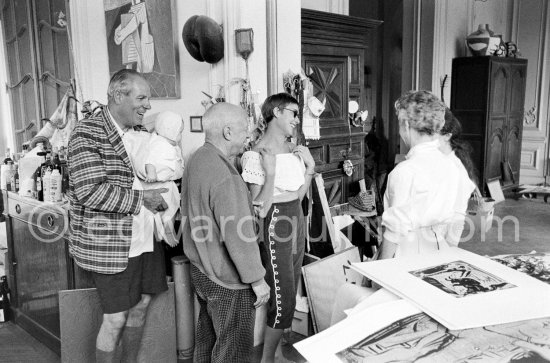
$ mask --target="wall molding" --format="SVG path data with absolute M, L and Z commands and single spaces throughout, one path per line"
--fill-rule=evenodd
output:
M 266 0 L 266 18 L 267 64 L 267 91 L 269 95 L 277 93 L 279 88 L 278 81 L 278 60 L 277 49 L 278 45 L 277 32 L 277 21 L 278 17 L 277 6 L 277 0 Z
M 435 1 L 434 22 L 434 33 L 433 62 L 432 89 L 433 93 L 440 97 L 441 95 L 441 80 L 446 73 L 446 56 L 447 28 L 446 24 L 448 20 L 448 0 Z M 447 83 L 448 86 L 450 84 L 450 80 Z

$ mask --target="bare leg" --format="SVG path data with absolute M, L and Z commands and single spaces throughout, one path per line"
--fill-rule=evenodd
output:
M 128 313 L 127 311 L 111 314 L 104 314 L 102 323 L 96 341 L 96 362 L 115 362 L 115 350 L 118 344 L 121 333 L 125 325 Z
M 124 330 L 122 336 L 122 362 L 137 362 L 137 359 L 141 342 L 147 311 L 149 305 L 151 300 L 151 295 L 143 294 L 140 302 L 130 309 Z
M 283 329 L 274 329 L 268 326 L 265 331 L 262 358 L 261 363 L 275 363 L 275 354 L 280 341 L 282 335 L 284 331 Z

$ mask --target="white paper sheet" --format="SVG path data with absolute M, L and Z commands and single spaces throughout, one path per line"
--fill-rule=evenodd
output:
M 406 300 L 398 300 L 381 304 L 365 309 L 322 332 L 293 345 L 310 363 L 325 362 L 375 363 L 380 362 L 414 362 L 431 363 L 452 362 L 471 363 L 475 362 L 492 363 L 519 362 L 518 361 L 540 362 L 550 360 L 550 318 L 545 318 L 480 328 L 457 331 L 450 331 L 427 315 L 421 312 Z
M 458 248 L 450 248 L 436 253 L 400 258 L 351 264 L 353 268 L 394 293 L 412 302 L 413 304 L 451 330 L 458 330 L 546 317 L 550 317 L 550 286 L 527 275 L 509 268 L 489 259 Z
M 422 312 L 405 300 L 399 300 L 375 306 L 364 310 L 356 314 L 313 336 L 294 344 L 294 347 L 311 363 L 321 363 L 343 362 L 336 354 L 359 342 L 366 337 L 373 334 L 399 320 Z

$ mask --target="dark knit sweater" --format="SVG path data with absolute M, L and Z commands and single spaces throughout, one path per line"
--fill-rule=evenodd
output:
M 250 288 L 250 284 L 260 283 L 266 272 L 262 266 L 255 228 L 254 215 L 250 195 L 245 183 L 236 169 L 220 150 L 210 143 L 206 143 L 193 154 L 188 163 L 182 181 L 182 228 L 184 252 L 191 262 L 213 281 L 221 286 L 232 289 Z

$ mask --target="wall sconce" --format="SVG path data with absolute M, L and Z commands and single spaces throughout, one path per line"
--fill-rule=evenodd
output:
M 242 58 L 246 61 L 251 53 L 253 52 L 254 48 L 253 43 L 254 33 L 252 28 L 248 28 L 244 29 L 235 29 L 236 49 L 237 53 L 241 55 Z
M 255 111 L 253 102 L 249 76 L 248 58 L 254 49 L 253 43 L 254 41 L 254 33 L 252 28 L 245 28 L 243 29 L 236 29 L 235 32 L 236 52 L 245 60 L 246 72 L 246 76 L 241 85 L 242 89 L 241 107 L 246 110 L 249 117 L 249 122 L 251 125 L 256 123 L 255 116 Z

